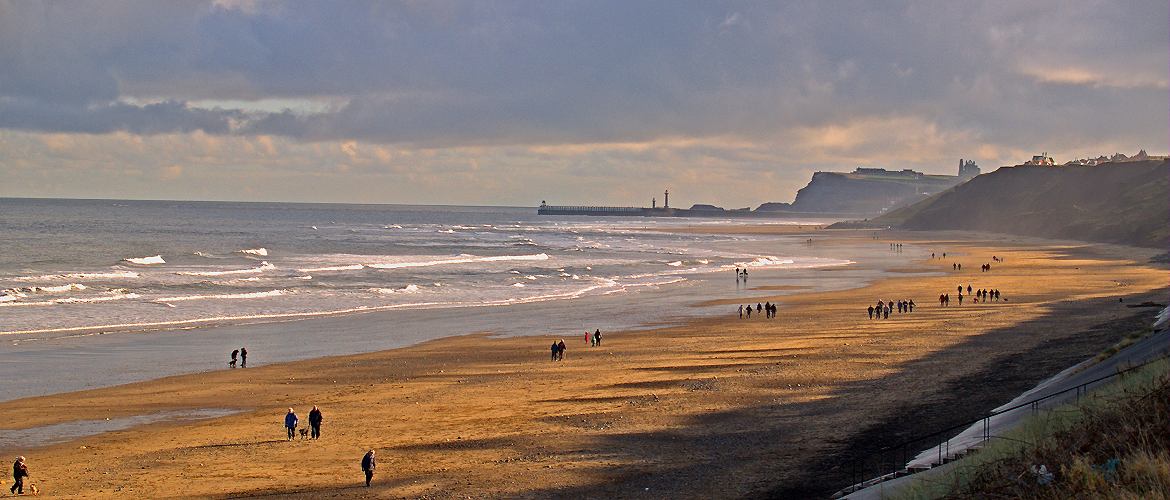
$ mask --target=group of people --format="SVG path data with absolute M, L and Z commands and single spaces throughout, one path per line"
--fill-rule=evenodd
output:
M 978 302 L 981 300 L 985 302 L 992 301 L 1001 301 L 1001 292 L 997 289 L 984 289 L 974 290 L 969 283 L 966 287 L 967 296 L 974 295 L 975 297 L 974 301 Z M 961 285 L 957 285 L 957 297 L 959 305 L 962 305 L 964 297 L 964 287 Z M 950 300 L 949 293 L 945 293 L 939 296 L 940 306 L 948 306 Z
M 868 306 L 867 311 L 870 319 L 888 319 L 890 313 L 896 310 L 897 313 L 908 313 L 913 312 L 915 304 L 912 299 L 900 300 L 896 302 L 891 300 L 889 301 L 883 301 L 879 299 L 876 306 Z
M 239 349 L 233 350 L 230 355 L 229 366 L 231 368 L 235 368 L 237 365 L 237 361 L 239 361 L 241 367 L 246 367 L 247 362 L 247 358 L 248 352 L 246 348 L 242 347 Z
M 902 252 L 902 244 L 900 243 L 890 243 L 890 250 L 893 251 L 898 252 L 898 253 Z
M 361 468 L 365 476 L 365 486 L 370 487 L 376 467 L 375 451 L 371 449 L 361 459 Z M 323 421 L 323 414 L 317 405 L 314 405 L 308 415 L 310 429 L 309 436 L 312 439 L 319 439 L 321 425 Z M 297 432 L 299 423 L 299 419 L 293 408 L 290 407 L 284 418 L 284 425 L 287 431 L 287 440 L 292 441 Z M 306 437 L 304 432 L 302 432 L 302 437 Z
M 551 351 L 551 361 L 562 361 L 564 357 L 564 354 L 567 348 L 565 343 L 563 339 L 553 342 L 550 349 Z
M 590 344 L 591 347 L 597 347 L 601 346 L 602 340 L 602 335 L 599 329 L 592 333 L 585 331 L 585 341 Z
M 320 439 L 320 430 L 323 419 L 322 413 L 318 406 L 314 405 L 308 415 L 310 431 L 311 439 Z M 284 419 L 284 425 L 287 431 L 287 438 L 289 441 L 293 440 L 298 429 L 299 419 L 293 408 L 290 407 Z
M 741 281 L 746 282 L 748 279 L 748 269 L 741 269 L 738 267 L 736 267 L 737 283 Z
M 764 314 L 767 319 L 775 318 L 778 308 L 777 304 L 767 302 L 763 304 L 757 303 L 754 308 L 757 315 Z M 749 305 L 740 305 L 738 311 L 740 319 L 744 319 L 746 310 L 746 316 L 749 320 L 753 312 L 753 306 Z

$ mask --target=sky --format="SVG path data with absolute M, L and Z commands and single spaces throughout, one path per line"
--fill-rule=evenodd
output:
M 40 2 L 0 0 L 0 196 L 536 206 L 543 199 L 555 204 L 645 205 L 669 188 L 674 207 L 707 202 L 733 209 L 791 199 L 816 170 L 843 171 L 861 166 L 955 174 L 960 158 L 975 159 L 985 172 L 1047 152 L 1059 162 L 1117 152 L 1167 154 L 1170 146 L 1170 6 L 1165 0 L 905 1 L 534 1 L 274 2 L 241 0 Z

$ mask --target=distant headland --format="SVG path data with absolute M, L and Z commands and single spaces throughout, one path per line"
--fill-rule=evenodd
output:
M 978 175 L 981 171 L 974 161 L 959 159 L 958 175 L 931 175 L 909 169 L 893 170 L 879 168 L 857 167 L 853 172 L 815 172 L 807 185 L 798 191 L 793 202 L 766 202 L 753 210 L 749 207 L 728 209 L 710 204 L 695 204 L 688 208 L 674 208 L 669 206 L 669 190 L 664 192 L 663 203 L 660 207 L 652 197 L 650 207 L 620 206 L 584 206 L 550 205 L 543 201 L 538 209 L 540 215 L 634 216 L 653 217 L 834 217 L 850 218 L 874 216 L 919 201 L 950 188 Z

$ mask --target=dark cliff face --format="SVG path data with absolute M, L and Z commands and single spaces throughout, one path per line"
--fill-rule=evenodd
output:
M 1086 166 L 1020 166 L 1003 168 L 980 176 L 938 196 L 874 220 L 873 224 L 920 230 L 972 230 L 1064 239 L 1117 243 L 1158 248 L 1170 248 L 1170 162 L 1158 160 Z
M 759 207 L 759 211 L 786 211 L 801 212 L 875 215 L 922 200 L 930 195 L 946 189 L 961 181 L 957 177 L 937 176 L 910 177 L 896 176 L 875 176 L 828 172 L 816 172 L 807 186 L 798 191 L 794 203 L 767 203 Z

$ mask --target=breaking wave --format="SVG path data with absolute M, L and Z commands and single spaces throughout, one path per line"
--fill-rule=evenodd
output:
M 159 254 L 154 256 L 143 257 L 137 258 L 128 258 L 122 259 L 126 262 L 134 264 L 143 265 L 165 264 L 165 260 Z

